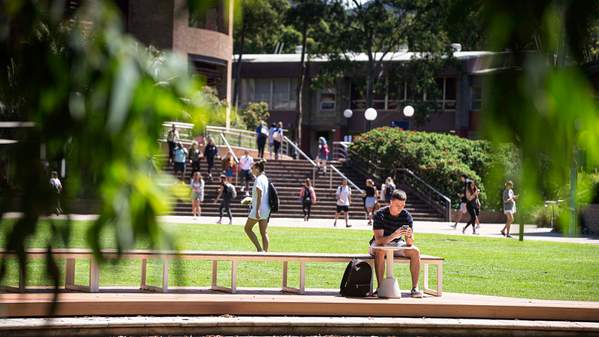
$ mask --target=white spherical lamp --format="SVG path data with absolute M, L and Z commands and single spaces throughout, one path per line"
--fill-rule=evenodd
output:
M 353 114 L 353 111 L 349 109 L 345 109 L 343 112 L 343 116 L 346 118 L 351 118 Z
M 412 117 L 413 116 L 415 111 L 413 107 L 409 105 L 408 105 L 404 107 L 403 112 L 404 116 L 408 117 Z
M 377 111 L 373 108 L 367 108 L 364 114 L 366 120 L 371 121 L 375 120 L 377 117 Z

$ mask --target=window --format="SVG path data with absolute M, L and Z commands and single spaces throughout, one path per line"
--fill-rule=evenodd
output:
M 240 96 L 240 100 L 241 106 L 244 106 L 251 102 L 266 102 L 270 110 L 295 110 L 297 101 L 296 97 L 297 83 L 297 79 L 283 78 L 279 78 L 275 79 L 244 79 L 241 81 Z
M 215 0 L 206 5 L 202 5 L 189 8 L 189 18 L 188 23 L 189 27 L 205 29 L 216 31 L 227 34 L 228 32 L 227 4 L 225 0 Z
M 366 97 L 365 93 L 366 89 L 366 84 L 365 79 L 361 78 L 352 78 L 351 85 L 351 109 L 366 109 Z
M 456 102 L 457 92 L 456 79 L 454 78 L 445 78 L 444 100 L 443 105 L 444 110 L 455 110 L 456 108 Z
M 335 110 L 336 102 L 336 94 L 334 89 L 326 89 L 321 91 L 319 96 L 320 108 L 321 111 L 331 111 Z

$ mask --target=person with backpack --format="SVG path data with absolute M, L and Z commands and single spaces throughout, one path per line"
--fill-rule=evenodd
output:
M 326 163 L 328 159 L 330 151 L 328 146 L 327 141 L 324 137 L 319 137 L 318 142 L 318 149 L 317 164 L 319 168 L 320 169 L 322 165 L 323 171 L 325 174 L 326 172 Z
M 244 228 L 246 233 L 258 252 L 268 252 L 269 246 L 269 238 L 267 232 L 268 223 L 271 211 L 271 203 L 270 198 L 272 190 L 267 177 L 265 174 L 265 160 L 260 160 L 252 165 L 252 173 L 255 177 L 254 184 L 252 190 L 252 197 L 251 210 L 249 214 Z M 253 228 L 256 223 L 259 223 L 259 228 L 262 239 L 262 246 L 253 230 Z
M 223 175 L 220 176 L 221 184 L 220 189 L 219 187 L 219 192 L 214 202 L 216 204 L 222 195 L 222 200 L 219 207 L 219 219 L 216 224 L 222 224 L 222 215 L 223 209 L 226 211 L 229 219 L 229 224 L 232 224 L 232 215 L 230 207 L 231 201 L 235 199 L 237 195 L 235 188 L 228 180 L 227 176 Z
M 373 236 L 370 241 L 369 254 L 375 257 L 375 271 L 378 287 L 382 285 L 385 268 L 385 251 L 381 249 L 376 249 L 377 246 L 391 246 L 406 247 L 402 250 L 396 250 L 393 256 L 407 257 L 410 261 L 410 271 L 412 278 L 412 283 L 411 296 L 417 298 L 422 298 L 424 294 L 418 289 L 418 285 L 420 266 L 420 251 L 414 244 L 413 219 L 411 215 L 405 208 L 407 196 L 404 191 L 396 189 L 391 196 L 390 204 L 378 210 L 374 215 L 373 230 Z
M 258 150 L 258 154 L 259 158 L 263 159 L 264 157 L 264 150 L 267 138 L 268 138 L 269 134 L 269 132 L 264 122 L 260 121 L 256 129 L 256 138 Z
M 396 186 L 393 180 L 393 178 L 389 177 L 388 176 L 383 185 L 382 183 L 381 190 L 381 194 L 380 192 L 381 200 L 383 201 L 387 204 L 389 204 L 392 195 L 394 190 L 396 189 Z
M 274 129 L 272 135 L 272 139 L 274 150 L 275 156 L 275 160 L 278 160 L 280 156 L 281 146 L 284 139 L 283 129 L 283 125 L 280 121 L 277 126 Z
M 478 217 L 480 213 L 480 203 L 478 198 L 480 191 L 477 187 L 474 181 L 469 181 L 465 193 L 467 201 L 467 210 L 470 216 L 470 218 L 465 227 L 463 228 L 462 232 L 464 235 L 466 230 L 471 224 L 472 226 L 473 234 L 477 234 L 476 231 L 476 225 L 479 225 L 479 221 Z
M 302 209 L 304 216 L 304 221 L 308 221 L 310 217 L 311 207 L 316 204 L 316 196 L 314 188 L 312 186 L 310 178 L 306 178 L 305 183 L 300 190 L 299 195 L 300 193 L 300 197 L 302 204 Z

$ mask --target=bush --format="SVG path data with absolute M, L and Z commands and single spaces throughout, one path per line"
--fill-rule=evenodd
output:
M 426 132 L 406 131 L 400 129 L 387 127 L 372 130 L 357 137 L 351 148 L 352 152 L 360 157 L 368 159 L 390 170 L 386 174 L 392 175 L 395 168 L 408 168 L 442 193 L 451 198 L 454 206 L 458 205 L 460 199 L 457 194 L 464 188 L 460 180 L 460 175 L 465 174 L 476 182 L 481 190 L 481 203 L 487 208 L 499 209 L 501 205 L 501 194 L 503 190 L 503 184 L 506 179 L 513 179 L 516 175 L 519 160 L 513 145 L 503 145 L 494 147 L 487 141 L 465 139 L 452 135 Z
M 250 130 L 254 130 L 258 125 L 258 121 L 268 121 L 270 114 L 268 110 L 268 104 L 264 102 L 256 102 L 252 103 L 249 103 L 246 108 L 245 108 L 239 112 L 239 117 L 244 125 Z

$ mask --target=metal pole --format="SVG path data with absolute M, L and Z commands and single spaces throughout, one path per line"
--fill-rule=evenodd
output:
M 331 169 L 329 169 L 330 173 L 330 184 L 329 188 L 332 188 L 332 182 L 333 174 L 333 170 Z
M 571 236 L 575 236 L 577 229 L 577 219 L 576 200 L 577 178 L 577 160 L 576 155 L 577 151 L 576 147 L 574 147 L 572 164 L 570 170 L 571 170 L 570 175 L 570 217 L 568 233 Z

